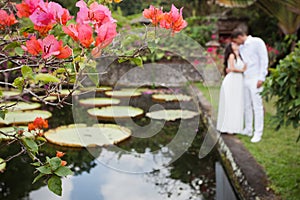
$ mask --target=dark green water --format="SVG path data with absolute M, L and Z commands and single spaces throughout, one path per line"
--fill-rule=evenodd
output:
M 30 160 L 27 156 L 22 156 L 14 159 L 7 164 L 7 169 L 4 173 L 0 174 L 0 199 L 79 199 L 120 200 L 124 199 L 133 200 L 147 200 L 174 199 L 178 200 L 199 199 L 215 199 L 216 192 L 215 163 L 217 159 L 215 150 L 203 159 L 197 158 L 205 130 L 201 118 L 196 120 L 198 123 L 198 130 L 190 129 L 194 120 L 185 120 L 184 127 L 186 137 L 190 137 L 190 132 L 197 132 L 192 144 L 181 157 L 167 166 L 155 168 L 145 173 L 129 173 L 124 171 L 130 169 L 146 168 L 150 165 L 146 162 L 139 162 L 135 156 L 146 155 L 155 159 L 171 159 L 164 152 L 164 146 L 174 139 L 179 128 L 181 121 L 177 120 L 174 122 L 166 122 L 161 130 L 156 134 L 151 137 L 145 138 L 132 137 L 118 145 L 118 147 L 129 152 L 133 152 L 136 154 L 124 154 L 107 147 L 96 148 L 92 150 L 93 156 L 86 149 L 68 148 L 60 147 L 55 145 L 47 144 L 42 147 L 41 152 L 43 156 L 47 155 L 51 156 L 55 155 L 55 151 L 58 150 L 66 152 L 65 159 L 74 172 L 74 175 L 63 179 L 63 197 L 58 197 L 48 191 L 46 184 L 42 182 L 31 184 L 35 176 L 33 168 L 28 164 Z M 58 126 L 73 123 L 73 115 L 71 107 L 66 106 L 62 109 L 43 107 L 53 113 L 53 117 L 49 120 L 50 128 L 54 128 Z M 147 111 L 156 103 L 151 100 L 150 95 L 142 95 L 144 96 L 130 100 L 130 105 L 140 107 Z M 0 157 L 4 157 L 17 151 L 17 146 L 5 146 L 2 142 L 0 150 Z M 141 117 L 134 122 L 142 126 L 151 123 L 147 117 Z M 162 103 L 161 105 L 166 108 L 179 108 L 179 103 Z M 76 116 L 78 121 L 89 122 L 91 118 L 83 113 L 81 116 Z M 130 128 L 130 124 L 124 120 L 123 125 Z M 77 107 L 84 112 L 87 108 L 82 107 Z M 159 121 L 152 121 L 152 123 L 159 123 Z M 187 107 L 194 105 L 183 105 Z

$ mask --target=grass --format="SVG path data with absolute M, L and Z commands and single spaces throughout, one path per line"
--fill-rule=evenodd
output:
M 265 125 L 263 137 L 260 143 L 252 144 L 249 137 L 238 135 L 237 137 L 242 141 L 244 145 L 254 157 L 259 164 L 263 166 L 270 181 L 269 187 L 271 188 L 284 199 L 293 200 L 300 200 L 300 142 L 296 143 L 299 132 L 291 127 L 282 127 L 279 131 L 275 131 L 274 126 L 271 121 L 272 117 L 276 112 L 272 102 L 264 102 L 265 112 Z M 210 98 L 210 93 L 213 92 L 218 93 L 218 88 L 214 87 L 212 88 L 203 86 L 200 82 L 195 85 L 202 91 L 204 96 L 208 99 Z M 217 110 L 217 104 L 212 102 L 213 107 Z

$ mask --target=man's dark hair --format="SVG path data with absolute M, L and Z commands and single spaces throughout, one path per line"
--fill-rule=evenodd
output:
M 241 30 L 234 30 L 231 35 L 232 40 L 233 39 L 238 38 L 238 36 L 243 36 L 247 34 L 243 31 Z

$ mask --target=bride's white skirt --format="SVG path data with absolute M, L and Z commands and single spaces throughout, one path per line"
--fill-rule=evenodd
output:
M 240 73 L 229 73 L 224 79 L 221 87 L 220 94 L 218 113 L 217 125 L 217 129 L 221 132 L 234 133 L 241 133 L 243 129 L 244 115 L 244 105 L 243 82 L 243 75 Z

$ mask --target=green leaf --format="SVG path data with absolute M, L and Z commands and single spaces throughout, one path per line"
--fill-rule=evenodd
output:
M 7 112 L 7 110 L 0 110 L 0 118 L 4 119 Z
M 72 175 L 73 173 L 68 167 L 64 166 L 60 166 L 54 173 L 59 176 L 63 177 L 64 176 Z
M 45 176 L 45 174 L 41 173 L 37 176 L 36 176 L 32 183 L 33 184 L 38 181 L 41 177 Z
M 19 90 L 23 90 L 22 89 L 24 85 L 25 84 L 24 79 L 23 77 L 18 77 L 14 80 L 13 85 L 13 86 L 17 87 Z
M 13 48 L 20 47 L 20 43 L 15 41 L 16 42 L 12 42 L 7 45 L 3 48 L 3 50 L 12 49 Z
M 143 61 L 141 57 L 139 55 L 138 57 L 132 58 L 130 58 L 130 62 L 131 61 L 136 65 L 140 67 L 144 66 L 143 65 Z
M 20 47 L 16 47 L 14 50 L 17 55 L 22 56 L 23 56 L 24 52 L 24 50 Z
M 38 137 L 35 139 L 43 142 L 47 142 L 47 140 L 43 137 Z
M 49 165 L 45 165 L 45 166 L 38 167 L 37 169 L 40 173 L 47 174 L 52 174 L 52 173 L 51 169 Z
M 86 67 L 85 69 L 88 74 L 89 79 L 94 83 L 97 88 L 99 84 L 99 75 L 97 69 L 92 67 Z
M 54 158 L 51 158 L 49 162 L 51 170 L 54 171 L 58 169 L 61 165 L 61 159 L 57 157 L 52 157 Z
M 41 81 L 45 83 L 48 83 L 50 82 L 57 83 L 61 81 L 56 77 L 50 74 L 38 74 L 35 76 L 35 80 L 37 81 Z
M 35 163 L 31 163 L 31 165 L 39 167 L 41 165 L 40 162 L 33 162 Z
M 6 167 L 6 163 L 4 159 L 0 158 L 0 164 L 1 162 L 0 167 L 0 172 L 4 171 Z
M 38 146 L 34 140 L 30 138 L 22 138 L 23 143 L 24 143 L 29 150 L 34 153 L 38 153 Z
M 28 78 L 32 79 L 33 77 L 33 72 L 31 67 L 24 65 L 23 67 L 22 65 L 21 72 L 24 79 Z
M 53 175 L 48 181 L 48 187 L 50 191 L 51 191 L 57 195 L 61 196 L 62 194 L 62 182 L 60 178 L 61 177 L 59 177 L 55 175 Z

